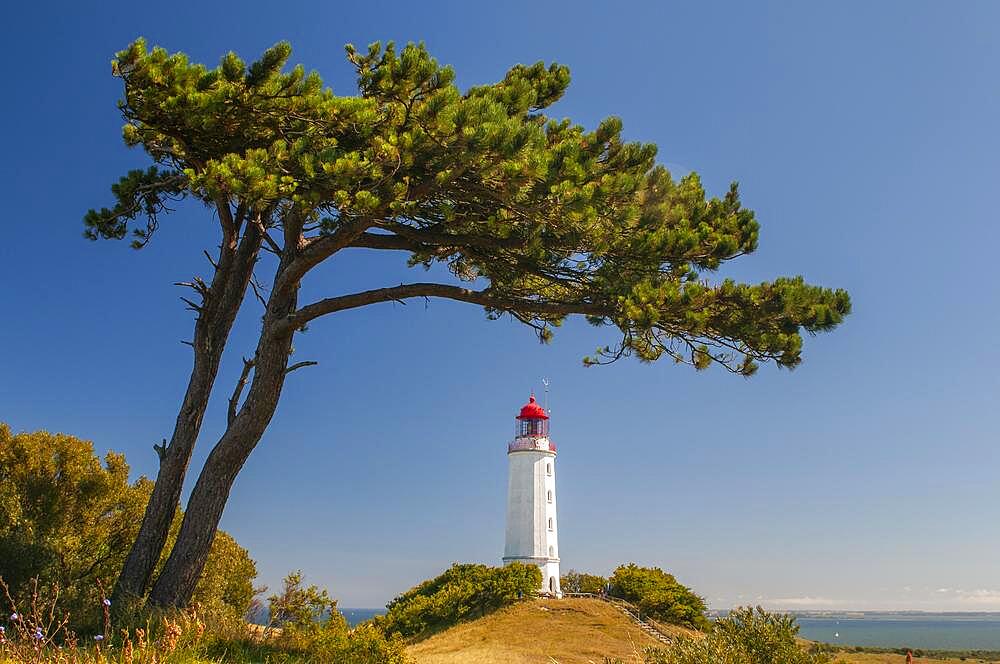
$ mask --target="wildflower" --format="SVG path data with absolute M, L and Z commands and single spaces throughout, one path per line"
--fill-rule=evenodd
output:
M 104 600 L 103 598 L 103 604 L 105 607 L 109 607 L 111 606 L 111 602 L 110 599 L 105 598 Z
M 94 636 L 94 640 L 99 642 L 100 640 L 101 642 L 104 638 L 104 636 L 99 634 Z
M 44 636 L 43 631 L 41 627 L 37 627 L 35 631 L 34 636 L 35 639 L 40 640 L 44 638 Z
M 15 622 L 19 619 L 19 615 L 15 612 L 11 614 L 10 619 L 10 620 Z

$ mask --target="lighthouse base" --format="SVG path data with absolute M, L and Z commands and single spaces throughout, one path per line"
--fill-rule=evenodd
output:
M 520 562 L 527 565 L 534 565 L 538 567 L 542 574 L 542 586 L 538 589 L 541 594 L 547 595 L 558 598 L 562 598 L 563 594 L 561 590 L 560 579 L 559 562 L 559 558 L 514 557 L 505 557 L 502 559 L 505 566 L 514 562 Z

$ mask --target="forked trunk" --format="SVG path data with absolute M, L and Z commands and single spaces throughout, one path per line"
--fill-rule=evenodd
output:
M 273 292 L 254 360 L 254 376 L 244 404 L 207 459 L 189 500 L 175 545 L 150 594 L 150 604 L 161 607 L 183 607 L 189 603 L 204 566 L 228 497 L 236 477 L 266 429 L 276 409 L 287 370 L 293 335 L 291 331 L 276 335 L 272 332 L 276 324 L 296 310 L 297 284 L 285 293 Z
M 212 283 L 204 295 L 193 337 L 194 366 L 170 442 L 163 448 L 157 448 L 160 455 L 160 464 L 155 483 L 137 536 L 113 591 L 112 600 L 116 610 L 125 610 L 144 594 L 161 555 L 178 506 L 184 479 L 217 374 L 222 354 L 250 280 L 261 242 L 260 233 L 251 225 L 238 246 L 223 247 Z

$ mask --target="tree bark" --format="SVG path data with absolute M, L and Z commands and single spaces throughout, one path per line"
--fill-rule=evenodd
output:
M 272 292 L 254 359 L 254 375 L 245 403 L 209 455 L 189 499 L 177 540 L 165 565 L 150 594 L 149 603 L 161 607 L 182 607 L 188 605 L 204 566 L 233 483 L 248 457 L 261 438 L 275 412 L 288 368 L 294 331 L 286 328 L 279 334 L 273 333 L 279 323 L 296 310 L 298 283 L 294 283 Z M 279 268 L 279 276 L 284 265 Z
M 113 591 L 112 600 L 116 607 L 124 608 L 144 594 L 156 565 L 160 558 L 178 505 L 185 475 L 215 381 L 224 348 L 247 289 L 260 248 L 261 234 L 258 226 L 248 225 L 241 241 L 237 245 L 238 229 L 229 216 L 230 227 L 224 232 L 224 239 L 213 279 L 204 294 L 193 336 L 194 365 L 169 445 L 159 451 L 161 458 L 155 484 L 137 536 Z

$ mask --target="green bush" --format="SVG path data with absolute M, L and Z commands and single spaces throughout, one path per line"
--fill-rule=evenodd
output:
M 270 618 L 268 631 L 272 636 L 272 643 L 285 652 L 299 655 L 308 661 L 327 662 L 342 662 L 354 664 L 402 664 L 406 662 L 404 646 L 398 638 L 389 638 L 373 623 L 361 625 L 351 630 L 328 592 L 313 585 L 304 588 L 302 572 L 293 572 L 284 579 L 282 591 L 269 597 Z M 281 628 L 276 633 L 271 628 Z
M 346 621 L 337 608 L 337 602 L 330 597 L 327 591 L 314 585 L 303 587 L 303 576 L 300 570 L 287 575 L 283 581 L 283 588 L 281 592 L 269 597 L 269 617 L 268 628 L 280 628 L 281 639 L 294 645 L 300 642 L 304 648 L 324 630 L 346 631 Z
M 661 621 L 703 629 L 710 625 L 704 615 L 706 608 L 703 599 L 681 584 L 671 575 L 658 568 L 644 568 L 631 563 L 617 567 L 610 579 L 611 594 L 636 604 L 643 613 Z
M 829 654 L 805 649 L 795 641 L 799 629 L 791 615 L 771 614 L 759 608 L 739 608 L 715 623 L 714 627 L 704 638 L 678 637 L 669 649 L 651 648 L 646 651 L 645 664 L 824 664 L 833 660 Z
M 574 570 L 569 570 L 565 575 L 561 576 L 560 582 L 560 586 L 563 592 L 574 593 L 588 593 L 597 594 L 602 592 L 607 582 L 607 578 L 601 576 L 578 572 Z
M 406 657 L 404 644 L 398 637 L 390 638 L 374 624 L 365 623 L 351 630 L 336 631 L 328 629 L 307 653 L 318 662 L 341 662 L 353 664 L 406 664 L 410 660 Z
M 123 455 L 108 452 L 103 463 L 94 453 L 92 443 L 71 436 L 41 432 L 12 434 L 7 426 L 0 423 L 0 574 L 18 605 L 29 601 L 33 579 L 37 578 L 41 590 L 48 595 L 58 586 L 60 610 L 70 612 L 73 627 L 81 631 L 99 625 L 103 619 L 99 581 L 109 593 L 139 528 L 153 483 L 143 477 L 129 484 L 129 467 Z M 206 611 L 242 617 L 253 599 L 254 560 L 230 536 L 219 530 L 193 599 Z M 182 515 L 178 512 L 164 558 L 168 553 Z
M 491 567 L 479 564 L 456 564 L 437 577 L 424 582 L 397 597 L 387 605 L 388 613 L 375 622 L 386 634 L 410 637 L 451 626 L 465 619 L 479 617 L 524 597 L 533 596 L 542 585 L 542 573 L 536 566 L 514 563 L 503 567 Z

